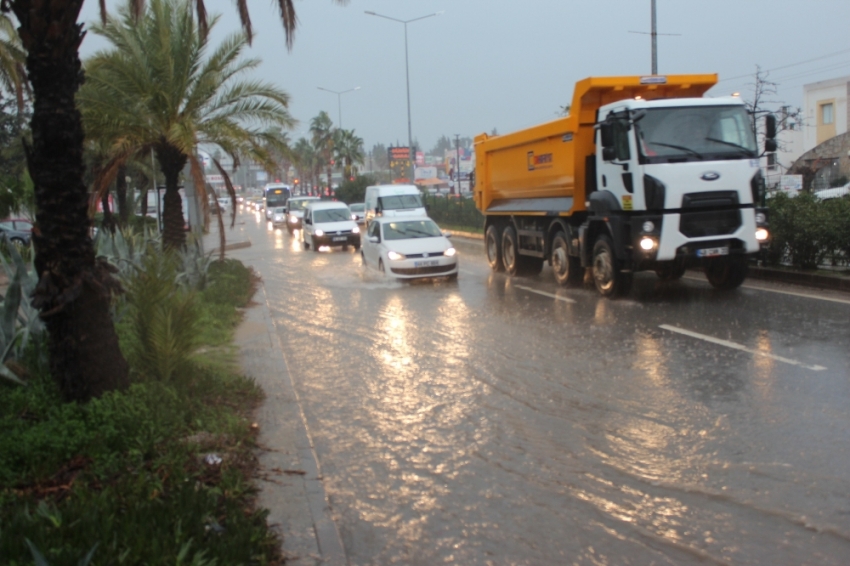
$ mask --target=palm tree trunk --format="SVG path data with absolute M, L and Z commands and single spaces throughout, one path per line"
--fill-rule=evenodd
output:
M 118 221 L 122 229 L 126 227 L 129 219 L 129 209 L 127 199 L 127 172 L 126 167 L 122 166 L 118 170 L 116 182 L 116 198 L 118 210 Z
M 33 297 L 33 305 L 38 308 L 47 328 L 50 369 L 66 400 L 84 401 L 129 384 L 128 365 L 121 352 L 110 314 L 110 293 L 119 289 L 107 264 L 96 260 L 89 232 L 90 223 L 87 212 L 88 193 L 83 180 L 83 130 L 80 115 L 75 106 L 75 95 L 83 79 L 78 49 L 83 36 L 81 26 L 76 23 L 82 0 L 11 0 L 11 6 L 20 24 L 19 32 L 28 55 L 26 65 L 34 96 L 33 113 L 31 121 L 32 144 L 26 151 L 28 167 L 35 186 L 36 218 L 33 239 L 39 283 Z
M 163 249 L 179 249 L 183 247 L 186 241 L 185 224 L 182 207 L 182 200 L 179 193 L 179 175 L 188 160 L 187 156 L 163 140 L 154 148 L 164 175 L 166 183 L 166 190 L 164 195 L 162 216 L 163 220 Z

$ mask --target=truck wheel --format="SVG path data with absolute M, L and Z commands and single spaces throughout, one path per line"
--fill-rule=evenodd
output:
M 502 255 L 501 240 L 501 235 L 499 230 L 496 225 L 490 225 L 487 229 L 485 236 L 485 243 L 488 262 L 493 271 L 503 271 L 504 267 Z
M 516 233 L 512 226 L 507 226 L 502 233 L 502 260 L 505 270 L 511 275 L 518 275 L 520 271 L 521 259 L 519 254 Z
M 730 290 L 739 287 L 744 281 L 746 277 L 748 269 L 747 259 L 744 257 L 728 257 L 726 258 L 714 258 L 709 260 L 705 267 L 705 272 L 708 282 L 715 288 L 723 290 Z
M 569 256 L 567 242 L 565 233 L 562 231 L 556 234 L 552 243 L 551 260 L 555 278 L 559 285 L 566 286 L 576 286 L 582 283 L 584 273 L 578 257 Z
M 686 271 L 684 263 L 679 261 L 672 261 L 670 262 L 664 262 L 654 269 L 656 274 L 662 281 L 675 281 L 681 279 Z
M 623 273 L 614 252 L 612 242 L 609 236 L 603 234 L 599 236 L 593 248 L 593 275 L 595 285 L 600 294 L 606 297 L 615 297 L 627 293 L 631 285 L 632 278 L 630 273 Z

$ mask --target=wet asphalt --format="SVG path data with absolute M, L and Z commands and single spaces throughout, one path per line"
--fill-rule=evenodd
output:
M 458 281 L 395 282 L 363 267 L 355 251 L 304 251 L 297 237 L 266 223 L 258 214 L 242 212 L 237 229 L 253 243 L 239 256 L 260 273 L 321 467 L 333 514 L 350 564 L 850 564 L 850 296 L 752 281 L 734 292 L 717 292 L 692 271 L 680 282 L 662 283 L 652 274 L 638 274 L 630 296 L 617 300 L 601 299 L 592 288 L 558 288 L 548 267 L 537 277 L 512 278 L 489 271 L 480 242 L 455 238 L 461 269 Z

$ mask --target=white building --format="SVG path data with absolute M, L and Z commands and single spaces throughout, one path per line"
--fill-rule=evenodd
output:
M 808 151 L 827 140 L 848 131 L 848 92 L 850 92 L 850 75 L 837 78 L 804 85 L 804 110 L 806 125 L 803 138 L 803 152 Z

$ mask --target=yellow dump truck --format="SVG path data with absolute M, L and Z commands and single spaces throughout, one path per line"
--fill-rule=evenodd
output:
M 748 260 L 768 238 L 766 212 L 758 208 L 763 184 L 753 123 L 742 99 L 733 96 L 712 98 L 702 97 L 717 81 L 716 74 L 587 78 L 577 83 L 568 116 L 506 135 L 480 135 L 475 138 L 474 200 L 485 217 L 486 254 L 492 270 L 505 270 L 512 275 L 539 273 L 547 261 L 561 285 L 578 285 L 583 279 L 585 269 L 590 267 L 599 293 L 610 297 L 627 292 L 635 271 L 654 270 L 663 280 L 679 279 L 690 266 L 703 266 L 708 280 L 717 289 L 737 288 L 746 278 Z M 767 116 L 765 150 L 775 151 L 775 120 Z

